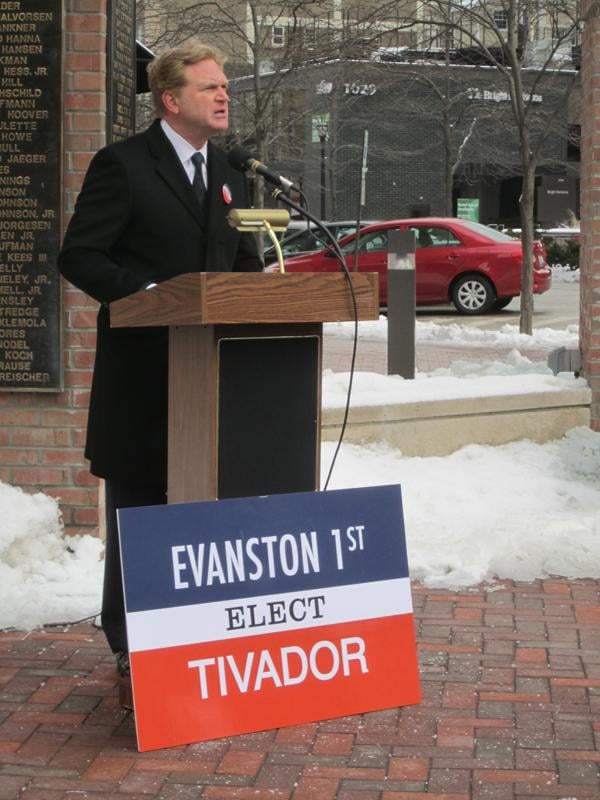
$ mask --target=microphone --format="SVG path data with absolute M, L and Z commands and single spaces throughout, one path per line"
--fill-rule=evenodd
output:
M 256 174 L 260 175 L 268 182 L 286 192 L 291 190 L 300 191 L 298 187 L 291 181 L 283 176 L 277 174 L 270 169 L 264 164 L 255 158 L 244 148 L 238 145 L 232 148 L 228 154 L 228 160 L 230 165 L 237 170 L 244 171 L 250 170 Z

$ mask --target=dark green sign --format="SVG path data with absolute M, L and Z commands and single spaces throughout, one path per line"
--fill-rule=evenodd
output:
M 479 220 L 479 204 L 480 202 L 478 198 L 459 198 L 457 201 L 457 216 L 460 218 L 478 222 Z

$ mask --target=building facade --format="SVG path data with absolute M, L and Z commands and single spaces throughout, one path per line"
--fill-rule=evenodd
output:
M 342 60 L 289 71 L 273 96 L 263 158 L 303 186 L 313 210 L 325 206 L 327 218 L 354 218 L 362 196 L 362 218 L 380 219 L 403 217 L 426 210 L 435 215 L 454 215 L 460 199 L 478 200 L 480 222 L 518 226 L 521 165 L 519 136 L 509 93 L 498 70 L 489 66 L 421 61 L 376 62 L 372 60 Z M 579 217 L 578 74 L 574 69 L 541 73 L 535 69 L 524 71 L 524 87 L 533 145 L 538 149 L 536 222 L 546 227 Z M 233 136 L 252 147 L 252 79 L 234 80 Z M 362 159 L 367 137 L 366 176 Z

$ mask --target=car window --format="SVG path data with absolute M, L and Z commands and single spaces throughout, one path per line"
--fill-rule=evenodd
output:
M 443 227 L 434 227 L 414 226 L 409 229 L 415 231 L 416 239 L 416 245 L 417 249 L 427 247 L 438 247 L 461 246 L 462 242 L 447 228 Z
M 387 250 L 387 230 L 381 230 L 360 235 L 358 248 L 359 252 L 375 252 Z M 343 247 L 343 254 L 352 254 L 355 250 L 355 240 L 353 239 Z
M 306 251 L 320 249 L 328 243 L 325 239 L 325 235 L 311 230 L 304 231 L 290 237 L 288 241 L 283 241 L 281 245 L 282 251 L 285 255 L 289 255 Z
M 280 245 L 284 256 L 292 256 L 300 253 L 316 251 L 331 245 L 331 239 L 323 232 L 313 226 L 309 229 L 300 230 L 296 229 L 285 232 L 280 238 Z M 336 224 L 325 223 L 328 230 L 338 239 L 355 232 L 356 228 L 356 223 Z M 265 253 L 269 256 L 274 255 L 274 248 L 269 237 L 265 234 Z
M 505 242 L 510 241 L 514 242 L 515 237 L 494 229 L 486 225 L 466 219 L 460 219 L 460 225 L 478 234 L 494 241 L 501 241 Z
M 356 224 L 350 224 L 352 225 L 337 226 L 334 232 L 337 239 L 341 239 L 347 235 L 353 233 L 356 229 Z

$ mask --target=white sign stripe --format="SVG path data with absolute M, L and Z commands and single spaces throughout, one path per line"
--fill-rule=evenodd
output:
M 412 613 L 412 603 L 409 578 L 397 579 L 240 599 L 128 613 L 126 617 L 129 649 L 134 652 L 281 632 Z

